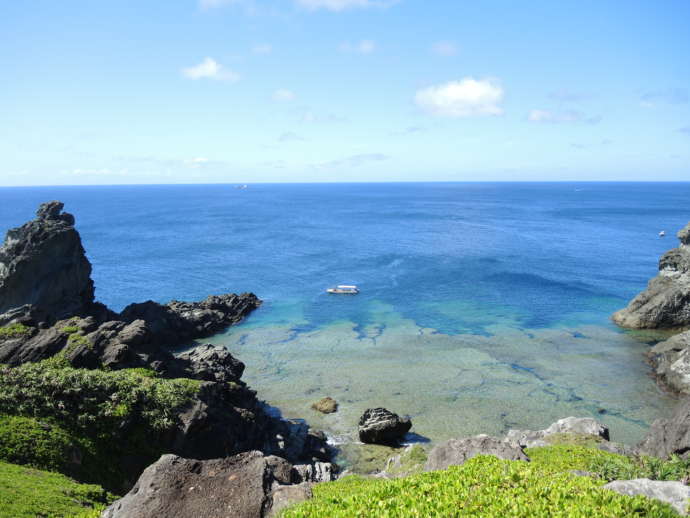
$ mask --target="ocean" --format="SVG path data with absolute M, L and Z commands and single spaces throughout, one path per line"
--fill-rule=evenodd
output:
M 674 233 L 689 221 L 690 183 L 394 183 L 386 184 L 257 184 L 241 190 L 232 185 L 131 186 L 0 188 L 0 227 L 4 230 L 32 218 L 38 203 L 59 198 L 74 215 L 93 269 L 97 298 L 117 311 L 132 301 L 197 300 L 216 293 L 253 291 L 265 303 L 243 323 L 205 341 L 224 345 L 247 365 L 244 380 L 287 418 L 304 418 L 314 427 L 324 429 L 336 444 L 354 441 L 358 417 L 367 407 L 382 406 L 412 418 L 416 440 L 436 441 L 477 433 L 501 434 L 509 428 L 541 428 L 566 415 L 592 416 L 611 427 L 611 439 L 631 443 L 640 439 L 653 419 L 669 413 L 674 400 L 657 388 L 643 354 L 663 334 L 620 330 L 608 320 L 612 312 L 624 306 L 656 274 L 659 255 L 678 244 Z M 325 395 L 339 401 L 339 412 L 325 416 L 310 409 L 310 404 Z M 336 284 L 357 284 L 362 292 L 355 296 L 327 295 L 324 289 Z

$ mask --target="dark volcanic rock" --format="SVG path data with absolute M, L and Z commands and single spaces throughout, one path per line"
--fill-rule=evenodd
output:
M 401 418 L 396 414 L 389 411 L 384 408 L 376 408 L 372 409 L 367 409 L 359 420 L 359 427 L 358 431 L 360 440 L 365 443 L 387 444 L 395 444 L 400 442 L 404 436 L 410 429 L 412 424 L 409 418 Z
M 647 289 L 638 295 L 629 303 L 628 307 L 617 312 L 612 317 L 615 322 L 623 327 L 639 329 L 646 328 L 669 328 L 686 326 L 690 325 L 690 223 L 677 234 L 681 244 L 678 248 L 671 250 L 662 256 L 659 263 L 659 274 L 648 282 Z
M 172 301 L 164 306 L 152 301 L 128 305 L 121 313 L 122 320 L 129 322 L 136 320 L 144 320 L 147 324 L 155 342 L 169 347 L 189 342 L 190 340 L 212 335 L 231 325 L 238 323 L 249 313 L 260 305 L 261 301 L 252 293 L 245 293 L 240 295 L 230 294 L 215 296 L 210 296 L 200 302 L 188 302 Z
M 667 419 L 658 419 L 654 421 L 648 433 L 638 446 L 638 450 L 640 454 L 656 457 L 665 458 L 674 454 L 683 455 L 690 451 L 690 398 L 686 398 L 677 405 L 671 417 Z
M 281 508 L 292 502 L 307 499 L 310 495 L 309 485 L 291 486 L 293 479 L 293 468 L 286 460 L 276 457 L 265 457 L 261 452 L 253 451 L 227 458 L 202 461 L 181 458 L 173 455 L 165 455 L 143 472 L 133 489 L 103 512 L 102 518 L 174 517 L 179 518 L 261 518 L 269 515 L 273 506 L 274 497 Z
M 245 366 L 242 362 L 233 357 L 226 348 L 208 344 L 195 347 L 190 351 L 182 354 L 178 356 L 178 360 L 186 363 L 188 371 L 191 377 L 204 380 L 211 381 L 227 382 L 231 381 L 238 382 L 243 374 Z
M 429 455 L 425 467 L 426 471 L 445 469 L 452 465 L 461 465 L 471 458 L 480 455 L 492 455 L 501 459 L 530 461 L 520 446 L 510 441 L 485 435 L 478 436 L 459 439 L 452 439 L 433 448 Z
M 33 321 L 37 323 L 43 321 L 54 321 L 58 319 L 87 313 L 94 302 L 94 286 L 90 277 L 91 265 L 86 257 L 79 234 L 74 227 L 74 216 L 62 212 L 63 204 L 57 200 L 40 205 L 35 219 L 8 231 L 4 244 L 0 249 L 0 324 L 14 320 Z
M 659 343 L 652 348 L 648 354 L 650 361 L 655 368 L 655 373 L 659 381 L 668 388 L 675 392 L 686 394 L 690 394 L 690 330 L 674 336 L 667 340 Z

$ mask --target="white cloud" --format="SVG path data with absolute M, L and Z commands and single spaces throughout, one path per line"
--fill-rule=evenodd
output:
M 570 110 L 557 112 L 547 110 L 535 109 L 530 111 L 527 117 L 529 121 L 539 123 L 573 123 L 584 122 L 590 124 L 595 124 L 601 121 L 601 117 L 597 116 L 588 116 L 582 112 Z
M 199 6 L 203 9 L 209 9 L 242 2 L 242 0 L 199 0 Z
M 439 56 L 443 56 L 447 57 L 456 55 L 458 51 L 457 46 L 453 42 L 447 41 L 440 41 L 435 43 L 432 47 L 432 51 Z
M 296 98 L 296 94 L 290 90 L 281 88 L 274 91 L 272 97 L 274 101 L 283 102 L 287 102 L 292 101 Z
M 297 5 L 310 10 L 325 9 L 337 12 L 352 8 L 383 7 L 387 7 L 395 3 L 399 0 L 296 0 Z
M 361 40 L 358 42 L 344 42 L 338 47 L 343 52 L 349 53 L 370 54 L 375 51 L 376 47 L 376 43 L 371 40 Z
M 261 43 L 263 44 L 259 44 L 255 45 L 252 49 L 252 52 L 255 54 L 263 55 L 272 53 L 273 48 L 271 44 L 265 43 Z
M 202 62 L 194 66 L 182 69 L 182 75 L 187 78 L 193 80 L 208 79 L 232 82 L 237 82 L 240 78 L 239 74 L 227 69 L 210 57 L 206 57 Z
M 348 120 L 346 118 L 332 113 L 316 113 L 310 110 L 308 110 L 303 113 L 301 118 L 302 122 L 309 123 L 334 123 L 345 122 Z
M 495 81 L 490 79 L 476 80 L 472 78 L 465 78 L 459 81 L 453 81 L 438 85 L 425 88 L 416 93 L 415 100 L 418 106 L 433 115 L 458 118 L 463 117 L 495 115 L 501 115 L 503 111 L 500 105 L 503 99 L 504 91 Z

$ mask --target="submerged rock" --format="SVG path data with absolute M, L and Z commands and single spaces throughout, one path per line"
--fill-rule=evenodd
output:
M 639 453 L 645 455 L 662 458 L 666 458 L 672 455 L 686 455 L 690 450 L 690 398 L 685 398 L 676 406 L 671 417 L 664 419 L 658 419 L 653 422 L 647 434 L 638 446 Z
M 57 200 L 40 205 L 35 219 L 8 231 L 3 245 L 0 249 L 0 326 L 13 320 L 36 323 L 84 314 L 90 311 L 94 303 L 94 284 L 90 277 L 92 268 L 83 249 L 80 236 L 74 227 L 74 216 L 62 212 L 64 204 Z
M 546 438 L 557 434 L 570 434 L 590 436 L 609 441 L 609 429 L 592 418 L 585 418 L 567 417 L 552 424 L 547 428 L 539 431 L 525 430 L 509 430 L 506 437 L 508 441 L 513 442 L 524 448 L 546 446 L 549 444 Z
M 338 407 L 338 403 L 333 398 L 329 397 L 325 397 L 311 405 L 311 408 L 322 413 L 327 414 L 333 413 L 337 411 Z
M 311 497 L 311 483 L 299 483 L 299 475 L 295 467 L 282 458 L 264 455 L 256 450 L 227 458 L 202 461 L 182 458 L 174 455 L 165 455 L 143 472 L 136 484 L 128 494 L 114 503 L 101 514 L 102 518 L 132 518 L 173 516 L 177 518 L 222 517 L 245 518 L 261 518 L 272 515 L 286 506 Z
M 425 471 L 441 470 L 453 465 L 462 465 L 468 460 L 479 455 L 491 455 L 501 459 L 529 461 L 522 448 L 513 442 L 486 435 L 478 435 L 478 436 L 449 440 L 444 443 L 433 448 L 429 454 L 425 467 Z
M 638 329 L 651 328 L 669 328 L 686 326 L 690 325 L 690 223 L 676 234 L 681 242 L 679 247 L 671 250 L 663 255 L 659 262 L 659 274 L 649 281 L 646 290 L 636 296 L 627 307 L 615 313 L 612 318 L 618 324 L 623 327 Z
M 657 379 L 670 389 L 675 392 L 686 394 L 690 394 L 690 330 L 674 336 L 667 340 L 659 343 L 652 348 L 648 354 L 650 361 L 655 368 L 655 372 Z
M 386 445 L 399 443 L 410 429 L 412 424 L 409 418 L 402 418 L 396 414 L 391 412 L 384 408 L 375 408 L 366 410 L 359 420 L 359 427 L 358 431 L 360 440 L 365 443 L 384 444 Z
M 659 481 L 647 479 L 636 479 L 632 480 L 619 480 L 613 481 L 603 486 L 604 489 L 611 490 L 624 495 L 631 496 L 642 495 L 671 505 L 680 515 L 687 516 L 687 508 L 690 497 L 690 487 L 678 481 Z

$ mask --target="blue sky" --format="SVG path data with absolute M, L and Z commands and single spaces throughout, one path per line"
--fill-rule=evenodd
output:
M 1 3 L 0 15 L 0 185 L 323 181 L 650 180 L 690 180 L 690 1 L 534 1 L 308 0 L 34 1 Z

